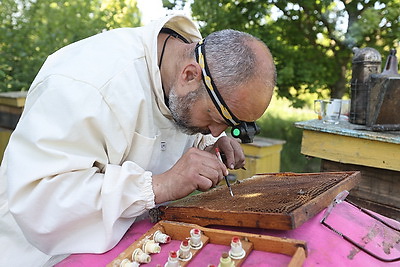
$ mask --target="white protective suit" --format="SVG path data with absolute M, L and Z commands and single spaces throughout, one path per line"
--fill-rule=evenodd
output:
M 195 25 L 184 16 L 171 16 L 152 23 L 145 27 L 116 29 L 96 35 L 70 45 L 49 56 L 30 88 L 22 116 L 10 140 L 1 166 L 0 187 L 0 246 L 1 251 L 0 266 L 43 266 L 52 255 L 79 253 L 102 253 L 114 247 L 138 216 L 155 206 L 151 175 L 161 173 L 172 167 L 189 147 L 196 146 L 202 149 L 217 140 L 211 136 L 189 136 L 180 132 L 174 125 L 164 99 L 159 68 L 157 64 L 157 36 L 162 27 L 171 28 L 192 42 L 197 42 L 201 37 Z

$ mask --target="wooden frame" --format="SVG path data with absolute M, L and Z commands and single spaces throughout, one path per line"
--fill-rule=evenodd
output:
M 233 260 L 237 267 L 243 263 L 252 250 L 256 250 L 274 253 L 279 253 L 292 256 L 291 260 L 288 266 L 293 267 L 301 266 L 307 256 L 307 249 L 305 241 L 298 240 L 287 238 L 283 238 L 232 231 L 213 229 L 202 227 L 195 224 L 191 224 L 168 221 L 160 221 L 127 248 L 120 255 L 107 265 L 107 267 L 119 267 L 122 260 L 127 259 L 131 260 L 131 255 L 136 248 L 141 248 L 145 240 L 152 237 L 155 232 L 159 230 L 168 235 L 174 240 L 185 240 L 190 234 L 190 230 L 196 228 L 202 231 L 202 236 L 203 246 L 209 243 L 229 246 L 233 236 L 236 236 L 240 238 L 244 249 L 246 251 L 246 255 L 243 259 Z M 192 250 L 193 258 L 199 253 L 201 253 L 201 250 Z M 191 261 L 180 261 L 180 266 L 185 266 Z
M 346 178 L 301 206 L 288 213 L 284 212 L 271 213 L 265 212 L 239 211 L 206 208 L 206 207 L 181 206 L 178 201 L 167 206 L 161 206 L 149 213 L 153 221 L 165 220 L 175 221 L 198 224 L 202 226 L 213 225 L 219 225 L 282 230 L 290 230 L 296 228 L 318 213 L 328 206 L 337 195 L 344 190 L 349 190 L 358 184 L 361 179 L 361 175 L 359 171 L 352 171 L 350 172 L 328 172 L 323 174 L 329 176 L 329 174 L 342 175 Z M 302 174 L 292 173 L 278 173 L 276 174 L 266 174 L 265 177 L 274 176 L 288 177 L 290 182 L 303 177 L 317 177 L 322 173 L 306 173 Z M 263 175 L 257 175 L 249 179 L 264 179 Z M 213 198 L 212 192 L 208 197 Z

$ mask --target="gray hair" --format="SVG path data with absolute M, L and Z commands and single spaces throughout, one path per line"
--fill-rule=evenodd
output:
M 247 33 L 242 32 L 230 29 L 226 29 L 212 33 L 206 39 L 205 49 L 207 62 L 213 79 L 218 88 L 224 88 L 224 91 L 229 93 L 236 88 L 246 83 L 250 80 L 260 76 L 265 72 L 263 70 L 259 70 L 256 57 L 253 50 L 248 44 L 251 41 L 261 41 L 257 38 Z M 275 80 L 265 82 L 269 83 L 273 82 L 272 87 L 275 85 Z M 273 66 L 273 70 L 275 73 L 275 69 Z
M 212 76 L 217 86 L 221 86 L 229 88 L 236 87 L 246 82 L 249 77 L 254 75 L 255 65 L 255 57 L 251 49 L 243 43 L 250 38 L 247 34 L 232 30 L 223 30 L 210 34 L 206 39 L 206 46 L 205 46 L 207 62 Z

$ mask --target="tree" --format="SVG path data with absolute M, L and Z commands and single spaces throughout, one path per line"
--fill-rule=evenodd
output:
M 1 0 L 0 6 L 0 91 L 16 91 L 27 90 L 47 56 L 63 46 L 106 30 L 119 27 L 140 25 L 140 14 L 136 4 L 136 0 L 96 0 L 92 1 L 80 0 Z
M 326 89 L 330 89 L 331 97 L 340 98 L 349 91 L 349 86 L 351 63 L 353 56 L 352 48 L 370 46 L 381 52 L 383 58 L 388 55 L 390 48 L 399 48 L 400 28 L 400 0 L 306 0 L 291 1 L 285 0 L 194 0 L 191 6 L 193 18 L 198 21 L 204 36 L 219 29 L 230 28 L 248 32 L 262 39 L 269 47 L 276 61 L 278 76 L 278 94 L 291 100 L 294 107 L 301 107 L 304 103 L 300 96 L 303 92 L 321 93 Z M 178 4 L 182 6 L 179 0 L 164 0 L 164 5 L 170 8 Z

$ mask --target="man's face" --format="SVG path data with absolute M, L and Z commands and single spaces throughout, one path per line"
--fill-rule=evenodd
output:
M 192 91 L 183 96 L 177 96 L 175 86 L 172 86 L 170 90 L 169 99 L 169 108 L 171 112 L 173 118 L 176 124 L 181 131 L 189 135 L 193 135 L 199 133 L 205 134 L 209 134 L 210 130 L 206 127 L 198 127 L 194 125 L 192 119 L 193 113 L 193 109 L 195 105 L 203 94 L 201 90 L 205 90 L 201 87 L 200 87 L 194 91 Z

